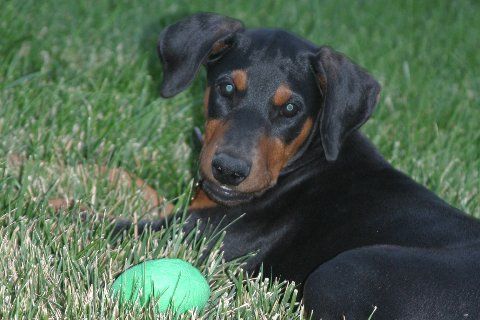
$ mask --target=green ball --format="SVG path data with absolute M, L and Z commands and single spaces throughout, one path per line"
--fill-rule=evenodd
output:
M 210 295 L 210 289 L 208 283 L 199 270 L 194 267 L 190 264 L 180 259 L 158 259 L 143 262 L 128 269 L 116 278 L 111 288 L 113 296 L 119 299 L 120 303 L 133 304 L 138 302 L 142 307 L 149 303 L 152 298 L 155 302 L 155 310 L 159 312 L 164 312 L 168 309 L 172 310 L 176 313 L 180 314 L 192 309 L 203 310 Z

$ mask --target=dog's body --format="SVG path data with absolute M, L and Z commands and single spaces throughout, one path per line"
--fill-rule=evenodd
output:
M 377 82 L 363 70 L 330 48 L 316 46 L 284 31 L 272 30 L 244 30 L 240 21 L 212 14 L 198 14 L 170 26 L 161 35 L 159 54 L 164 66 L 163 97 L 170 97 L 185 89 L 192 80 L 201 64 L 206 65 L 208 82 L 205 99 L 206 131 L 200 162 L 202 181 L 199 191 L 191 206 L 188 228 L 199 220 L 215 225 L 228 226 L 224 242 L 225 258 L 230 259 L 256 252 L 248 261 L 246 270 L 257 271 L 262 264 L 267 274 L 294 281 L 303 287 L 305 305 L 317 319 L 365 319 L 377 308 L 373 319 L 480 319 L 480 223 L 447 204 L 432 193 L 389 165 L 372 145 L 357 130 L 369 117 L 377 101 L 380 88 Z
M 223 216 L 223 226 L 245 214 L 227 230 L 224 246 L 226 259 L 231 259 L 254 251 L 258 254 L 250 259 L 246 269 L 256 271 L 262 263 L 267 274 L 305 284 L 304 298 L 307 309 L 315 311 L 314 318 L 341 319 L 342 314 L 348 319 L 367 319 L 377 306 L 374 319 L 477 319 L 480 315 L 480 240 L 480 226 L 478 222 L 451 207 L 432 193 L 386 163 L 371 144 L 360 133 L 351 136 L 343 147 L 349 157 L 341 157 L 332 164 L 317 158 L 298 170 L 280 177 L 276 185 L 263 196 L 246 204 L 226 209 L 221 207 L 192 211 L 191 222 L 199 219 L 218 224 Z M 313 147 L 309 152 L 322 152 Z

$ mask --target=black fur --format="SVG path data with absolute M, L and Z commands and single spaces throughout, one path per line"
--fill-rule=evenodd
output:
M 324 95 L 324 110 L 322 114 L 321 125 L 321 134 L 322 142 L 327 160 L 334 161 L 337 157 L 341 146 L 346 137 L 353 131 L 357 129 L 366 122 L 371 115 L 377 102 L 380 91 L 380 86 L 376 80 L 356 65 L 351 63 L 347 58 L 327 47 L 321 47 L 319 51 L 316 55 L 312 63 L 318 78 L 319 86 Z
M 253 252 L 258 253 L 248 261 L 247 270 L 256 271 L 263 265 L 266 272 L 283 279 L 292 280 L 304 287 L 304 302 L 316 319 L 366 319 L 376 307 L 373 319 L 480 319 L 480 223 L 444 202 L 431 192 L 391 166 L 357 129 L 369 118 L 377 102 L 380 86 L 371 76 L 342 55 L 327 47 L 318 47 L 285 31 L 259 29 L 245 30 L 237 20 L 212 14 L 197 14 L 169 27 L 162 33 L 159 50 L 164 67 L 163 97 L 173 96 L 189 85 L 201 63 L 206 64 L 208 83 L 211 87 L 208 115 L 210 119 L 228 120 L 231 125 L 222 147 L 238 157 L 251 158 L 260 135 L 277 138 L 287 144 L 295 139 L 306 119 L 314 119 L 314 125 L 303 145 L 288 162 L 274 185 L 233 206 L 214 197 L 220 203 L 215 207 L 192 211 L 186 229 L 198 220 L 224 225 L 239 219 L 227 229 L 224 243 L 225 257 L 231 259 Z M 277 87 L 286 82 L 294 92 L 293 101 L 302 108 L 299 114 L 291 118 L 281 117 L 271 103 L 271 97 Z M 248 89 L 227 100 L 216 89 L 220 80 L 236 69 L 248 70 Z M 225 49 L 208 61 L 212 44 L 228 39 Z
M 206 62 L 209 54 L 216 41 L 225 42 L 228 48 L 228 37 L 235 32 L 243 29 L 243 25 L 240 21 L 230 18 L 217 15 L 205 14 L 199 14 L 181 21 L 170 26 L 163 30 L 157 48 L 158 53 L 163 65 L 164 79 L 161 90 L 162 97 L 170 97 L 175 95 L 186 88 L 191 82 L 196 74 L 201 64 Z

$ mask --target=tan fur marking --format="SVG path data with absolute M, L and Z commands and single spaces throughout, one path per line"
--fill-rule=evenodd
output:
M 218 41 L 214 43 L 210 52 L 210 55 L 214 55 L 218 53 L 228 47 L 228 45 L 223 41 Z
M 275 184 L 280 173 L 287 161 L 285 144 L 278 138 L 273 139 L 269 139 L 269 152 L 267 157 L 268 161 L 268 169 L 271 173 L 272 179 L 270 182 L 270 186 Z
M 232 73 L 232 78 L 234 82 L 236 89 L 240 91 L 245 91 L 247 87 L 247 75 L 246 71 L 242 70 L 234 70 Z
M 211 87 L 209 86 L 207 86 L 205 90 L 203 102 L 204 110 L 204 114 L 206 118 L 208 114 L 208 109 L 210 93 Z
M 208 145 L 210 142 L 215 132 L 221 124 L 221 120 L 213 119 L 214 120 L 209 120 L 206 122 L 205 129 L 205 145 Z
M 210 208 L 217 206 L 217 203 L 216 203 L 209 198 L 203 190 L 199 189 L 196 194 L 189 207 L 189 210 L 198 210 Z
M 290 144 L 286 145 L 278 138 L 273 139 L 269 139 L 268 169 L 271 173 L 272 178 L 271 185 L 275 183 L 281 171 L 287 163 L 295 154 L 307 138 L 310 132 L 313 125 L 313 122 L 311 118 L 308 118 L 305 122 L 299 134 Z
M 288 102 L 292 95 L 292 92 L 289 87 L 285 84 L 281 84 L 277 89 L 275 93 L 273 98 L 273 102 L 275 106 L 282 106 L 286 103 Z
M 327 87 L 327 80 L 324 76 L 320 75 L 317 75 L 317 80 L 323 95 L 325 95 Z
M 288 145 L 286 147 L 286 153 L 289 160 L 297 151 L 304 142 L 308 136 L 313 125 L 313 122 L 311 118 L 307 118 L 307 119 L 304 124 L 301 131 L 297 137 Z
M 255 155 L 252 162 L 252 167 L 249 176 L 235 189 L 241 192 L 254 192 L 265 189 L 269 186 L 270 182 L 272 179 L 270 172 L 268 169 L 268 161 L 267 159 L 268 151 L 270 148 L 269 143 L 269 139 L 265 136 L 260 138 L 258 145 L 255 151 Z
M 220 120 L 213 119 L 206 122 L 206 126 L 205 133 L 205 139 L 203 147 L 200 156 L 200 169 L 204 177 L 208 178 L 210 180 L 215 181 L 211 169 L 211 163 L 214 155 L 218 146 L 219 145 L 228 126 L 229 125 Z

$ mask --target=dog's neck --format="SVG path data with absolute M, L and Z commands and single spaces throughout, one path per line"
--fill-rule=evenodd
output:
M 334 229 L 341 229 L 343 220 L 329 214 L 328 209 L 322 206 L 324 199 L 329 198 L 332 191 L 341 192 L 350 188 L 352 180 L 359 174 L 365 174 L 364 170 L 377 170 L 389 165 L 380 155 L 375 148 L 362 134 L 355 132 L 346 140 L 339 158 L 333 162 L 328 162 L 325 157 L 320 140 L 315 135 L 302 154 L 288 165 L 279 177 L 277 183 L 263 194 L 249 202 L 230 207 L 219 205 L 209 210 L 193 213 L 192 225 L 196 219 L 201 219 L 218 228 L 228 228 L 227 235 L 224 241 L 227 259 L 232 259 L 263 248 L 262 253 L 249 260 L 248 269 L 253 268 L 263 261 L 269 253 L 268 249 L 276 239 L 296 235 L 301 221 L 306 221 L 314 215 L 318 220 L 319 230 L 326 225 Z M 332 243 L 331 252 L 337 252 L 335 248 Z
M 347 183 L 342 181 L 350 175 L 360 174 L 367 170 L 379 170 L 383 168 L 391 168 L 390 164 L 386 161 L 373 144 L 360 132 L 353 132 L 345 141 L 342 149 L 337 160 L 331 162 L 326 159 L 319 134 L 313 134 L 311 139 L 309 139 L 297 157 L 290 162 L 281 173 L 276 185 L 271 188 L 268 193 L 258 199 L 259 201 L 263 198 L 267 201 L 272 198 L 272 193 L 277 194 L 279 198 L 285 193 L 290 192 L 292 186 L 299 183 L 302 180 L 312 179 L 319 184 L 329 185 Z
M 280 174 L 280 176 L 284 176 L 295 175 L 300 168 L 307 166 L 313 169 L 318 168 L 322 170 L 329 170 L 336 167 L 347 165 L 350 167 L 360 160 L 368 162 L 373 165 L 375 164 L 383 166 L 387 164 L 385 160 L 374 145 L 361 133 L 357 131 L 352 133 L 345 141 L 341 151 L 337 160 L 329 162 L 325 156 L 319 132 L 315 130 L 296 155 L 287 164 Z
M 247 219 L 249 215 L 258 222 L 264 214 L 269 220 L 273 217 L 267 212 L 271 210 L 277 210 L 285 200 L 289 200 L 292 194 L 298 194 L 295 186 L 303 186 L 306 180 L 310 180 L 320 185 L 334 185 L 348 184 L 348 176 L 353 175 L 370 168 L 374 170 L 389 166 L 370 141 L 359 132 L 354 132 L 346 140 L 338 159 L 332 162 L 326 160 L 319 135 L 313 134 L 299 152 L 297 157 L 293 158 L 282 171 L 278 178 L 277 183 L 263 194 L 246 203 L 230 207 L 219 205 L 212 211 L 208 210 L 205 214 L 213 219 L 220 218 L 226 216 L 225 222 L 232 219 L 234 220 L 243 214 Z M 281 218 L 282 213 L 280 208 L 275 216 Z

